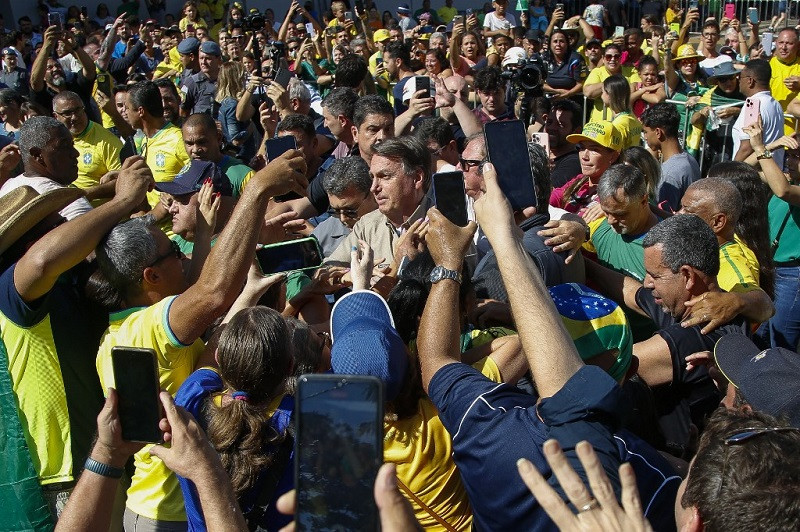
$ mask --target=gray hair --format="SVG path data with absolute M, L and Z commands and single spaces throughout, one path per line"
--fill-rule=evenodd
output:
M 413 173 L 418 169 L 423 170 L 423 181 L 427 191 L 430 181 L 431 157 L 426 145 L 422 141 L 410 136 L 404 136 L 385 140 L 374 147 L 374 155 L 378 155 L 392 159 L 399 159 L 403 165 L 403 170 L 407 175 Z
M 157 244 L 149 229 L 155 226 L 155 221 L 151 215 L 146 215 L 128 220 L 117 225 L 101 240 L 96 249 L 96 256 L 98 265 L 103 275 L 114 288 L 122 295 L 128 292 L 130 288 L 138 283 L 145 268 L 156 260 L 158 255 Z
M 49 116 L 35 116 L 26 120 L 20 128 L 18 136 L 18 144 L 21 154 L 23 165 L 27 167 L 32 156 L 30 152 L 32 148 L 36 147 L 41 149 L 54 138 L 59 135 L 72 137 L 68 130 L 64 125 L 54 118 Z
M 367 46 L 366 40 L 361 38 L 357 38 L 350 41 L 349 45 L 350 51 L 355 52 L 356 45 L 357 46 Z
M 72 91 L 65 90 L 58 93 L 53 97 L 53 107 L 55 107 L 55 103 L 62 101 L 67 101 L 83 104 L 83 101 L 78 94 Z
M 365 161 L 359 156 L 350 156 L 335 160 L 322 176 L 322 183 L 324 188 L 327 193 L 337 196 L 341 196 L 347 189 L 354 187 L 360 192 L 365 194 L 370 191 L 372 181 L 370 176 L 369 167 Z
M 312 97 L 310 92 L 307 86 L 300 79 L 296 78 L 292 78 L 289 83 L 288 88 L 288 95 L 290 99 L 297 99 L 303 102 L 310 102 Z
M 449 42 L 446 34 L 442 32 L 435 32 L 430 35 L 430 40 L 438 39 L 442 39 L 445 43 Z
M 648 196 L 648 182 L 643 172 L 637 168 L 633 166 L 622 164 L 614 164 L 605 171 L 600 178 L 598 185 L 597 192 L 598 196 L 601 200 L 607 198 L 616 198 L 617 191 L 622 187 L 624 195 L 627 199 L 632 200 L 640 199 Z
M 718 177 L 708 177 L 694 182 L 687 188 L 704 193 L 706 199 L 715 204 L 719 211 L 727 215 L 730 222 L 735 225 L 741 215 L 743 204 L 743 200 L 741 194 L 735 185 L 731 182 L 725 179 Z
M 718 240 L 709 226 L 697 216 L 686 214 L 678 214 L 670 217 L 660 222 L 649 231 L 645 237 L 642 244 L 645 249 L 660 244 L 662 245 L 662 261 L 673 273 L 677 273 L 683 265 L 688 265 L 710 276 L 717 276 L 720 265 Z

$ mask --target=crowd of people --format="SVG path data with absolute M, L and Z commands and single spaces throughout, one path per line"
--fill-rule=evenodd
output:
M 277 530 L 291 525 L 295 503 L 295 394 L 302 374 L 363 374 L 383 380 L 383 461 L 373 491 L 383 530 L 788 530 L 800 527 L 800 172 L 794 117 L 800 117 L 800 47 L 797 29 L 722 16 L 673 1 L 643 0 L 633 12 L 618 0 L 558 3 L 497 0 L 477 7 L 402 4 L 382 14 L 370 1 L 292 2 L 283 17 L 219 0 L 187 0 L 179 13 L 167 13 L 164 0 L 131 0 L 95 11 L 38 0 L 39 25 L 26 16 L 10 31 L 0 18 L 0 413 L 3 425 L 0 529 Z M 113 350 L 120 346 L 154 352 L 163 407 L 162 444 L 146 444 L 123 440 Z M 527 143 L 519 175 L 531 175 L 536 204 L 514 209 L 491 161 L 488 123 L 521 120 Z M 254 259 L 262 247 L 309 238 L 320 246 L 321 266 L 277 273 Z M 432 188 L 434 173 L 461 172 L 468 224 L 453 224 Z M 332 437 L 334 419 L 309 429 L 340 462 L 328 472 L 346 477 L 369 449 Z M 344 478 L 325 510 L 353 519 L 353 497 Z

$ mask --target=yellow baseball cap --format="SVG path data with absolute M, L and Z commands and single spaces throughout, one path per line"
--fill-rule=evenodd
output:
M 373 42 L 376 43 L 386 40 L 390 38 L 390 34 L 388 30 L 384 29 L 379 29 L 374 32 L 373 38 Z
M 621 151 L 622 145 L 622 137 L 611 122 L 602 120 L 589 122 L 585 124 L 581 133 L 568 135 L 566 138 L 571 143 L 576 144 L 583 141 L 588 141 L 595 142 L 614 151 Z

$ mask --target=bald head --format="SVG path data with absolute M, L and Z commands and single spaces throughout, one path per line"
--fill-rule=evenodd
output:
M 728 217 L 730 223 L 735 224 L 738 220 L 741 214 L 743 201 L 740 193 L 733 183 L 727 180 L 720 178 L 710 177 L 693 182 L 687 189 L 687 192 L 692 191 L 702 200 L 711 204 L 714 208 Z

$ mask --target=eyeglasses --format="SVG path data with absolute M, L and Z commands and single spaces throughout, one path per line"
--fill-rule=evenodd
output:
M 327 210 L 330 216 L 338 218 L 344 217 L 350 219 L 358 219 L 358 212 L 364 202 L 370 193 L 368 192 L 361 201 L 358 205 L 350 207 L 338 208 L 334 208 L 332 207 Z
M 483 165 L 487 160 L 486 158 L 479 160 L 474 160 L 466 159 L 459 157 L 459 162 L 463 170 L 464 171 L 468 171 L 474 167 L 479 167 Z
M 729 457 L 729 450 L 731 446 L 742 445 L 762 435 L 767 434 L 789 432 L 800 432 L 800 428 L 796 427 L 748 427 L 731 434 L 724 439 L 725 451 L 725 455 L 720 477 L 721 481 L 717 493 L 717 497 L 721 493 L 725 479 L 725 474 Z
M 53 111 L 58 115 L 64 117 L 64 118 L 77 116 L 79 114 L 83 111 L 85 107 L 81 106 L 76 108 L 72 109 L 65 110 L 60 112 L 58 111 Z
M 604 58 L 609 61 L 614 60 L 619 60 L 621 56 L 620 54 L 605 54 Z
M 321 352 L 326 347 L 330 348 L 332 344 L 331 337 L 329 333 L 322 331 L 316 333 L 321 343 Z
M 705 38 L 713 38 L 718 39 L 720 35 L 717 33 L 705 33 L 701 35 Z
M 170 240 L 170 248 L 168 252 L 158 257 L 151 263 L 145 266 L 145 268 L 153 267 L 160 262 L 168 258 L 173 256 L 178 259 L 182 259 L 184 255 L 180 248 L 179 244 L 174 240 Z M 140 278 L 141 283 L 142 278 Z

